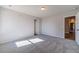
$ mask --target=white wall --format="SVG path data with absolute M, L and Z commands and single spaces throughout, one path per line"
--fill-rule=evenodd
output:
M 76 25 L 76 31 L 75 29 L 76 34 L 76 36 L 75 34 L 77 44 L 79 45 L 79 11 L 76 15 L 76 23 L 75 21 Z
M 0 22 L 1 26 L 0 27 L 1 28 L 0 31 L 1 29 L 0 34 L 0 43 L 2 43 L 15 40 L 18 39 L 25 38 L 23 37 L 28 37 L 34 35 L 34 21 L 32 21 L 36 18 L 32 16 L 31 16 L 21 13 L 16 12 L 8 9 L 2 8 L 0 8 Z M 27 10 L 27 12 L 28 12 L 28 11 Z
M 50 35 L 53 36 L 57 37 L 64 38 L 64 23 L 65 17 L 71 16 L 75 16 L 77 12 L 77 10 L 73 11 L 67 12 L 66 13 L 60 14 L 54 16 L 48 17 L 42 19 L 42 34 Z

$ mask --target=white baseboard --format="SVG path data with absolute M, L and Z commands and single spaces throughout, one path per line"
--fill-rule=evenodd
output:
M 47 34 L 43 34 L 43 35 L 54 36 L 52 37 L 64 38 L 64 37 L 55 36 Z

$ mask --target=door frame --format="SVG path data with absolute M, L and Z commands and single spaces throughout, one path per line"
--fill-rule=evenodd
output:
M 75 22 L 74 29 L 75 27 L 74 31 L 75 35 L 74 33 L 74 40 L 76 40 L 76 31 L 75 33 L 76 27 L 76 16 L 67 16 L 69 17 L 65 17 L 64 20 L 64 37 L 66 40 L 65 33 L 65 20 L 69 18 L 75 18 L 75 21 L 74 24 Z
M 37 20 L 35 18 L 34 21 L 34 35 L 37 35 L 36 30 L 36 24 Z

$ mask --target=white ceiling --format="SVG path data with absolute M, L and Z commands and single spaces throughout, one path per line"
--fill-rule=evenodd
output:
M 66 12 L 73 10 L 75 8 L 79 8 L 79 6 L 77 5 L 45 5 L 46 9 L 48 10 L 42 11 L 41 12 L 41 7 L 45 6 L 44 5 L 14 5 L 10 6 L 6 5 L 8 6 L 2 6 L 2 7 L 11 9 L 19 12 L 26 13 L 26 14 L 38 17 L 42 17 L 41 18 L 54 15 Z

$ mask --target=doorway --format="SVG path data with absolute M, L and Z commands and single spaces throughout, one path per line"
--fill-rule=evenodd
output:
M 75 20 L 76 22 L 75 16 L 70 16 L 72 17 L 66 17 L 65 20 L 65 39 L 74 40 L 75 40 Z
M 34 35 L 36 35 L 40 34 L 40 19 L 34 19 Z
M 35 18 L 34 21 L 34 35 L 37 35 L 36 30 L 36 24 L 37 20 Z

